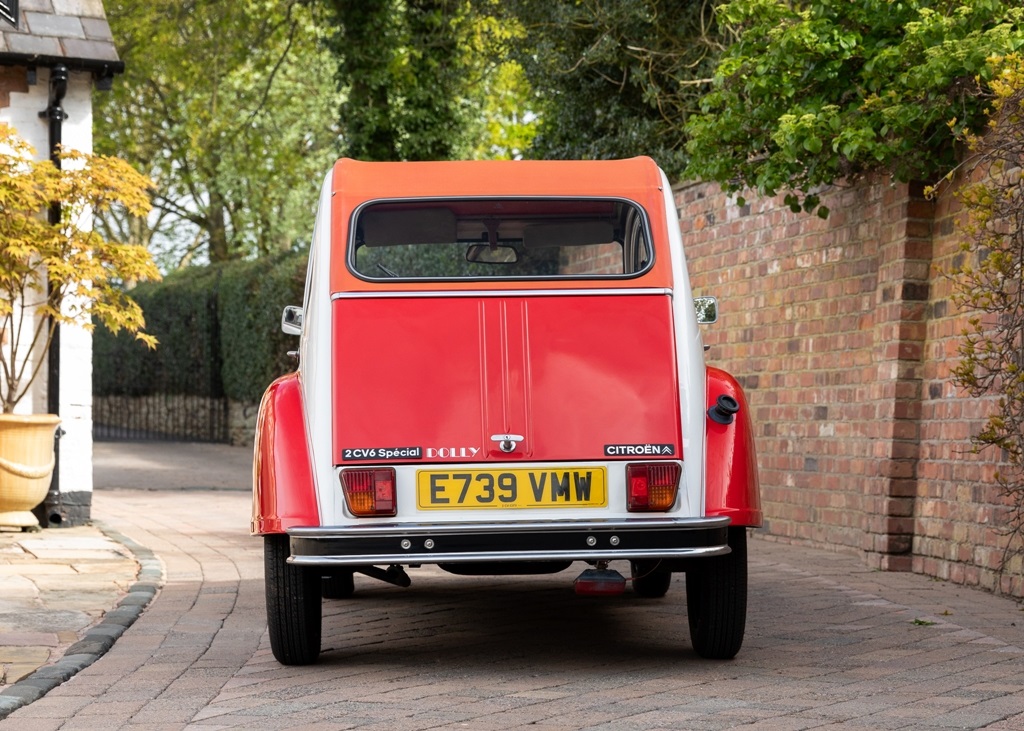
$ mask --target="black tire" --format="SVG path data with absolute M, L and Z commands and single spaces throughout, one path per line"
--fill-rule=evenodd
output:
M 641 597 L 648 598 L 659 598 L 664 597 L 670 586 L 672 578 L 672 572 L 658 568 L 660 561 L 630 561 L 631 574 L 634 593 Z
M 287 563 L 290 552 L 288 536 L 284 535 L 269 535 L 264 538 L 266 606 L 268 627 L 272 651 L 276 659 L 284 665 L 305 665 L 315 662 L 320 652 L 321 636 L 321 590 L 319 573 Z
M 686 573 L 686 587 L 688 618 L 692 646 L 700 656 L 709 659 L 732 659 L 742 646 L 745 628 L 747 597 L 747 552 L 746 529 L 742 527 L 730 527 L 729 535 L 730 554 L 701 561 L 699 567 Z
M 343 599 L 350 598 L 354 592 L 354 575 L 352 571 L 340 571 L 322 577 L 321 586 L 321 591 L 323 599 Z

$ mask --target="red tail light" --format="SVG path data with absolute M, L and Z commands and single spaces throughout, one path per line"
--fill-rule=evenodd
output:
M 351 512 L 358 517 L 385 516 L 396 516 L 395 473 L 394 468 L 380 468 L 378 469 L 346 469 L 341 471 L 341 482 L 346 501 Z
M 630 463 L 626 468 L 627 496 L 627 507 L 630 512 L 666 511 L 675 503 L 681 471 L 680 464 L 672 462 Z

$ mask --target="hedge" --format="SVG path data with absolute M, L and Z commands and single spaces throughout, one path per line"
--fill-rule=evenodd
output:
M 152 352 L 126 334 L 114 335 L 100 325 L 95 328 L 93 392 L 96 396 L 119 395 L 139 396 L 160 393 L 222 397 L 243 401 L 256 401 L 273 378 L 294 368 L 295 363 L 287 357 L 287 350 L 296 348 L 296 338 L 284 335 L 279 328 L 282 308 L 287 304 L 301 304 L 306 262 L 306 253 L 292 253 L 246 262 L 235 262 L 207 267 L 194 267 L 173 273 L 158 283 L 141 284 L 130 291 L 143 308 L 147 323 L 146 330 L 157 337 L 160 345 Z
M 246 401 L 258 400 L 269 383 L 281 374 L 294 370 L 297 363 L 286 354 L 298 346 L 298 339 L 284 334 L 281 329 L 281 315 L 285 305 L 302 305 L 307 256 L 303 253 L 261 258 L 225 268 L 219 291 L 219 315 L 222 364 L 221 374 L 225 395 L 235 400 Z

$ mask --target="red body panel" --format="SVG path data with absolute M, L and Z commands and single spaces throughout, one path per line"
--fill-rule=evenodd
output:
M 736 398 L 740 408 L 732 424 L 722 425 L 708 418 L 707 425 L 705 496 L 705 515 L 710 516 L 729 516 L 735 526 L 760 526 L 762 521 L 757 468 L 750 413 L 741 388 L 733 377 L 720 369 L 707 367 L 707 408 L 713 406 L 721 394 Z
M 256 431 L 254 474 L 254 495 L 251 531 L 255 534 L 281 533 L 292 526 L 316 526 L 320 524 L 314 479 L 307 443 L 301 393 L 297 374 L 290 374 L 277 379 L 268 388 L 261 402 Z
M 334 458 L 346 464 L 357 450 L 420 448 L 422 460 L 433 462 L 471 462 L 518 459 L 540 461 L 606 459 L 605 444 L 646 444 L 673 445 L 666 458 L 681 458 L 679 405 L 671 301 L 667 295 L 629 295 L 607 296 L 582 294 L 578 296 L 389 298 L 385 299 L 341 298 L 333 302 L 334 338 Z M 514 434 L 524 437 L 513 453 L 501 452 L 491 435 Z M 408 455 L 376 461 L 409 462 Z

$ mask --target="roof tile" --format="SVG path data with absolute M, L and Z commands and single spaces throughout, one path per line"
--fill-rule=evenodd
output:
M 23 55 L 27 57 L 49 56 L 77 61 L 119 61 L 118 55 L 104 10 L 102 0 L 20 0 L 21 21 L 18 28 L 10 27 L 7 23 L 0 24 L 0 52 L 8 54 L 8 64 L 11 56 Z
M 20 0 L 19 5 L 20 10 L 24 12 L 35 11 L 49 13 L 53 13 L 53 6 L 51 0 Z
M 36 36 L 25 34 L 7 34 L 7 40 L 10 52 L 30 56 L 44 55 L 59 56 L 64 55 L 57 39 L 52 37 Z
M 39 36 L 54 36 L 64 38 L 85 38 L 85 34 L 79 17 L 63 16 L 51 14 L 31 12 L 26 12 L 24 16 L 27 22 L 27 29 L 31 34 Z
M 105 14 L 102 0 L 52 0 L 53 9 L 59 15 L 80 17 L 105 18 Z
M 104 19 L 82 17 L 81 21 L 86 37 L 93 40 L 113 41 L 113 37 L 110 28 L 109 23 Z
M 103 61 L 118 61 L 119 58 L 113 43 L 101 41 L 70 39 L 63 39 L 64 56 L 71 58 L 78 58 Z

